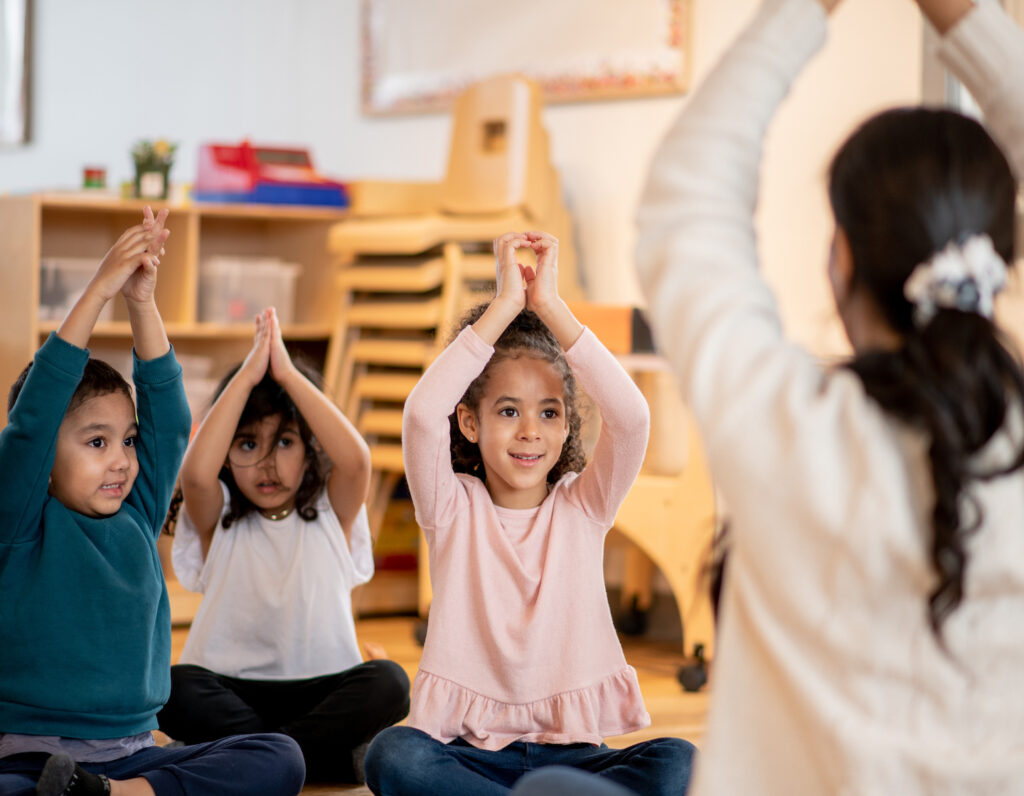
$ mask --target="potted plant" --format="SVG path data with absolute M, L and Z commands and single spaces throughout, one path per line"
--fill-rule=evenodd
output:
M 151 140 L 141 139 L 133 147 L 131 151 L 135 166 L 134 195 L 139 198 L 156 199 L 166 199 L 169 191 L 169 172 L 173 164 L 177 144 L 171 143 L 164 139 Z

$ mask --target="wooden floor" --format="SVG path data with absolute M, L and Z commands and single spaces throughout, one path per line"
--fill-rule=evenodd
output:
M 623 638 L 623 645 L 628 662 L 636 669 L 647 707 L 652 719 L 652 725 L 644 730 L 607 739 L 609 746 L 622 747 L 647 739 L 664 736 L 684 737 L 699 746 L 702 740 L 708 699 L 707 691 L 685 694 L 674 677 L 683 657 L 675 644 Z M 421 650 L 414 640 L 413 631 L 416 621 L 411 617 L 361 620 L 357 622 L 357 633 L 362 644 L 372 643 L 383 647 L 388 657 L 402 665 L 412 680 L 418 666 Z M 358 786 L 315 786 L 306 786 L 302 794 L 360 796 L 371 793 L 367 788 Z M 182 628 L 173 631 L 173 660 L 177 660 L 188 631 Z

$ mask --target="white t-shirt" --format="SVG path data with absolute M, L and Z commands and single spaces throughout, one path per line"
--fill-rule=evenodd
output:
M 351 589 L 370 580 L 374 571 L 371 538 L 365 506 L 359 512 L 348 541 L 324 491 L 317 501 L 318 518 L 308 523 L 295 512 L 283 520 L 272 521 L 255 512 L 225 529 L 218 523 L 204 563 L 199 536 L 186 510 L 181 512 L 172 549 L 173 568 L 183 587 L 204 594 L 179 662 L 198 665 L 227 676 L 264 680 L 301 679 L 339 672 L 362 662 L 355 631 L 351 605 Z M 230 498 L 224 487 L 225 513 Z

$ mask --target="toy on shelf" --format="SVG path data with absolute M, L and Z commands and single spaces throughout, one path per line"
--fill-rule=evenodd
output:
M 346 184 L 323 177 L 314 169 L 309 151 L 301 148 L 259 146 L 243 141 L 238 144 L 204 144 L 200 146 L 197 177 L 192 197 L 198 201 L 221 202 L 251 202 L 255 203 L 347 207 L 350 201 Z

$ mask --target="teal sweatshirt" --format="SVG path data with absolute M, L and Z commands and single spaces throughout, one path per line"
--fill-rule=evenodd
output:
M 39 350 L 0 438 L 0 732 L 96 739 L 123 737 L 156 728 L 155 715 L 169 696 L 170 618 L 168 598 L 156 544 L 189 436 L 190 422 L 180 368 L 172 352 L 152 361 L 134 360 L 134 372 L 139 430 L 137 445 L 139 476 L 117 514 L 97 520 L 70 510 L 48 494 L 48 480 L 54 460 L 59 427 L 88 359 L 88 352 L 51 335 Z

